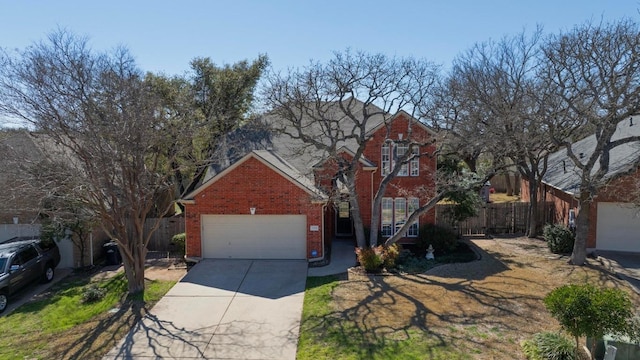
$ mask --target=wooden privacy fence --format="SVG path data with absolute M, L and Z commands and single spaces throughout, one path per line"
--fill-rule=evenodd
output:
M 174 216 L 172 217 L 160 219 L 160 225 L 157 230 L 153 233 L 148 246 L 148 251 L 169 251 L 172 237 L 177 234 L 185 231 L 184 221 L 184 217 L 180 216 Z M 146 235 L 158 220 L 157 218 L 148 218 L 144 225 L 144 231 Z M 128 227 L 131 232 L 133 229 L 133 223 L 129 222 Z
M 456 205 L 446 204 L 440 204 L 436 206 L 436 224 L 455 229 L 462 235 L 496 234 L 499 233 L 525 233 L 529 223 L 528 214 L 529 202 L 514 202 L 512 203 L 489 203 L 479 209 L 477 216 L 458 222 L 453 222 L 450 215 L 452 208 Z M 538 221 L 538 226 L 541 226 L 554 219 L 553 214 L 554 208 L 552 203 L 539 204 Z

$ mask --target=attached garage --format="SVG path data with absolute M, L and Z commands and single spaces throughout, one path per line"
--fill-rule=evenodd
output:
M 204 258 L 260 259 L 306 259 L 307 234 L 306 230 L 307 224 L 306 215 L 202 215 L 202 241 Z
M 631 204 L 611 202 L 598 202 L 597 208 L 596 248 L 602 250 L 634 252 L 640 252 L 640 210 Z

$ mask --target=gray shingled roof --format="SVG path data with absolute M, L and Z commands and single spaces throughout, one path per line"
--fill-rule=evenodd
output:
M 314 167 L 326 160 L 328 156 L 324 151 L 275 130 L 287 125 L 274 113 L 270 113 L 257 120 L 246 125 L 229 134 L 219 142 L 216 153 L 212 159 L 212 163 L 199 187 L 203 186 L 212 178 L 244 157 L 248 153 L 258 150 L 268 150 L 270 154 L 281 159 L 296 172 L 296 176 L 306 177 L 305 183 L 313 184 L 313 173 Z M 332 118 L 339 119 L 341 116 L 343 120 L 336 123 L 345 134 L 350 134 L 353 129 L 353 121 L 345 116 L 335 103 L 328 103 L 318 105 L 326 107 L 322 110 L 333 114 Z M 383 114 L 381 109 L 374 105 L 368 105 L 370 112 L 380 112 L 369 118 L 365 129 L 367 133 L 375 131 L 383 125 L 385 121 L 390 119 L 390 114 Z M 345 142 L 336 144 L 339 150 L 354 153 L 359 148 L 355 139 L 350 139 Z M 352 113 L 357 114 L 362 113 L 364 105 L 360 100 L 354 100 L 351 104 Z M 321 127 L 310 119 L 306 129 L 315 131 L 320 139 L 323 135 Z M 362 158 L 360 162 L 369 167 L 375 167 L 376 163 L 370 159 Z
M 268 114 L 261 119 L 251 123 L 231 133 L 221 141 L 215 154 L 210 167 L 204 179 L 203 184 L 253 150 L 269 150 L 276 154 L 288 163 L 300 173 L 311 181 L 313 177 L 313 167 L 327 158 L 327 154 L 322 151 L 299 140 L 272 130 L 278 128 L 282 121 L 279 117 L 273 114 Z M 367 131 L 377 128 L 385 121 L 384 116 L 380 115 L 371 117 L 367 124 Z M 338 144 L 338 148 L 345 148 L 352 152 L 357 149 L 357 144 L 353 140 L 343 144 Z M 349 131 L 352 124 L 351 120 L 346 119 L 339 124 L 344 127 L 343 131 Z M 362 111 L 363 103 L 356 100 L 352 112 L 357 113 Z M 366 166 L 376 166 L 371 160 L 363 159 Z M 312 124 L 310 128 L 319 132 L 318 136 L 321 137 L 320 129 Z M 374 111 L 383 111 L 375 106 Z
M 566 149 L 562 149 L 549 156 L 548 163 L 548 168 L 543 179 L 544 183 L 570 194 L 574 195 L 578 192 L 580 184 L 580 174 L 573 162 L 567 155 Z M 608 180 L 618 175 L 634 170 L 638 167 L 640 160 L 640 143 L 632 142 L 613 148 L 610 153 L 610 161 L 609 170 L 604 179 Z M 636 119 L 628 118 L 618 123 L 616 131 L 613 136 L 612 140 L 622 139 L 631 136 L 640 136 L 640 118 L 636 117 Z M 594 134 L 573 144 L 572 149 L 576 155 L 583 154 L 586 161 L 594 151 L 596 144 L 596 139 Z M 591 174 L 593 174 L 600 168 L 597 162 Z
M 315 186 L 314 182 L 302 174 L 292 165 L 272 150 L 253 150 L 242 157 L 245 159 L 252 155 L 267 164 L 271 166 L 295 183 L 320 200 L 325 200 L 329 198 L 322 190 Z M 192 200 L 194 197 L 215 180 L 216 176 L 225 171 L 223 170 L 219 173 L 210 177 L 199 187 L 182 198 L 185 200 Z M 237 161 L 243 161 L 242 159 Z
M 277 154 L 275 151 L 269 150 L 254 150 L 252 153 L 259 157 L 266 162 L 273 166 L 303 187 L 309 192 L 321 199 L 328 199 L 327 195 L 320 189 L 315 186 L 314 182 L 302 174 L 288 162 Z

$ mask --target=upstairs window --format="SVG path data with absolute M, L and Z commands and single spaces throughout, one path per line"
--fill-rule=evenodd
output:
M 419 152 L 419 148 L 418 146 L 414 146 L 412 150 L 412 152 L 415 156 L 415 157 L 411 159 L 409 164 L 410 166 L 410 176 L 414 176 L 414 177 L 419 175 L 419 156 L 418 158 Z
M 386 176 L 390 171 L 391 167 L 390 156 L 390 145 L 388 142 L 384 142 L 382 146 L 381 151 L 381 172 L 382 176 Z
M 396 146 L 396 159 L 398 159 L 404 156 L 408 149 L 408 145 L 405 143 L 398 143 Z M 402 164 L 399 173 L 398 171 L 398 176 L 408 176 L 408 169 L 409 165 L 408 163 L 404 163 L 405 164 Z
M 381 176 L 385 176 L 393 170 L 397 162 L 397 160 L 405 155 L 409 148 L 408 142 L 391 142 L 387 141 L 381 145 Z M 404 177 L 410 176 L 415 177 L 419 176 L 419 170 L 420 164 L 419 157 L 415 156 L 408 163 L 402 164 L 397 176 Z M 414 146 L 412 150 L 412 154 L 419 155 L 419 146 Z

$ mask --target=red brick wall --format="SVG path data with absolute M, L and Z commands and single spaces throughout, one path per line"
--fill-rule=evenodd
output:
M 419 176 L 408 176 L 396 177 L 387 187 L 384 197 L 418 197 L 422 206 L 435 195 L 435 185 L 436 159 L 424 155 L 420 160 Z M 411 123 L 411 138 L 425 143 L 431 139 L 430 133 L 421 126 L 410 120 L 404 113 L 400 113 L 388 126 L 383 126 L 374 133 L 373 137 L 367 144 L 364 154 L 366 158 L 379 165 L 381 161 L 381 149 L 385 139 L 398 140 L 399 134 L 403 134 L 403 139 L 408 139 L 408 130 Z M 371 205 L 371 176 L 361 179 L 363 187 L 367 183 L 368 193 L 359 195 Z M 420 217 L 420 224 L 435 223 L 435 209 L 433 209 Z M 380 167 L 373 175 L 373 190 L 378 189 L 383 178 Z M 435 144 L 420 148 L 420 153 L 435 154 Z M 363 220 L 366 224 L 370 224 L 371 212 L 370 206 L 367 213 L 363 213 Z
M 577 213 L 578 201 L 568 194 L 562 191 L 545 184 L 541 184 L 538 191 L 539 191 L 538 196 L 539 201 L 551 202 L 554 206 L 554 218 L 550 220 L 553 223 L 560 223 L 568 226 L 569 216 L 569 210 L 574 209 Z M 526 202 L 530 201 L 529 183 L 527 179 L 521 179 L 521 201 Z
M 201 215 L 208 214 L 249 214 L 251 206 L 256 208 L 256 215 L 265 214 L 307 214 L 307 257 L 311 257 L 310 253 L 313 248 L 319 251 L 318 257 L 322 255 L 322 231 L 310 231 L 310 225 L 318 225 L 322 229 L 322 204 L 312 203 L 311 195 L 288 179 L 266 165 L 256 158 L 250 157 L 203 190 L 194 197 L 195 204 L 186 204 L 185 209 L 186 232 L 187 236 L 186 253 L 188 257 L 201 257 Z
M 385 197 L 419 197 L 421 205 L 429 201 L 435 192 L 435 183 L 434 176 L 436 168 L 436 160 L 425 156 L 420 159 L 420 169 L 419 176 L 396 177 L 388 186 L 385 193 Z M 381 147 L 386 139 L 399 140 L 399 134 L 403 134 L 403 139 L 407 140 L 409 120 L 405 114 L 401 113 L 390 123 L 389 127 L 383 126 L 375 132 L 365 148 L 364 157 L 379 166 L 381 162 Z M 372 213 L 371 205 L 376 192 L 382 180 L 381 170 L 379 167 L 375 172 L 368 170 L 363 170 L 361 165 L 356 174 L 356 185 L 363 223 L 368 228 L 370 224 Z M 330 189 L 332 176 L 335 172 L 335 167 L 329 162 L 324 164 L 323 169 L 316 173 L 316 179 L 323 188 Z M 412 123 L 412 138 L 427 142 L 431 135 L 423 127 Z M 420 217 L 420 224 L 435 223 L 435 208 Z M 420 149 L 421 153 L 426 152 L 435 153 L 435 145 Z M 404 240 L 412 241 L 413 237 Z M 333 212 L 327 216 L 334 216 Z

